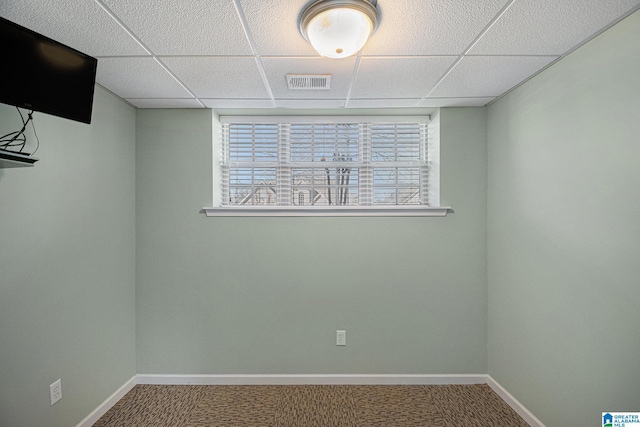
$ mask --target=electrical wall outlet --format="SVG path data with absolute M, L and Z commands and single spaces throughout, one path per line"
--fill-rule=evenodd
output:
M 346 346 L 346 330 L 337 330 L 336 333 L 336 345 L 339 346 Z
M 50 385 L 50 396 L 51 406 L 52 406 L 60 400 L 62 399 L 61 379 L 58 379 L 57 381 Z

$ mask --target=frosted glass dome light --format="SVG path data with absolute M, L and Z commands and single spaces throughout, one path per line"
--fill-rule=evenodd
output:
M 363 0 L 342 1 L 338 0 L 320 0 L 313 3 L 303 11 L 299 21 L 300 32 L 312 45 L 321 56 L 332 58 L 344 58 L 352 55 L 361 50 L 371 34 L 376 30 L 378 22 L 378 11 L 370 2 Z

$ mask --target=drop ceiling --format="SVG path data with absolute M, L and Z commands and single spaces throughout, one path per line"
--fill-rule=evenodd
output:
M 297 19 L 307 0 L 2 0 L 1 16 L 98 58 L 97 83 L 138 108 L 281 108 L 304 109 L 445 107 L 486 105 L 577 48 L 601 32 L 640 8 L 640 0 L 376 0 L 381 16 L 379 28 L 358 55 L 344 59 L 321 58 L 297 31 Z M 291 90 L 287 88 L 286 74 L 328 74 L 332 76 L 330 90 Z

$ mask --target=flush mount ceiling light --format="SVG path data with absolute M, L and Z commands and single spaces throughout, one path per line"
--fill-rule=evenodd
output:
M 332 58 L 343 58 L 353 55 L 363 47 L 370 35 L 374 33 L 378 25 L 379 17 L 378 9 L 370 2 L 366 0 L 319 0 L 311 3 L 302 13 L 299 18 L 299 29 L 304 38 L 308 40 L 320 55 Z

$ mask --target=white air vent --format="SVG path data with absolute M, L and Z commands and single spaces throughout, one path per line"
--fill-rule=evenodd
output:
M 290 74 L 286 74 L 287 80 L 288 88 L 292 90 L 330 90 L 331 75 L 310 75 Z

